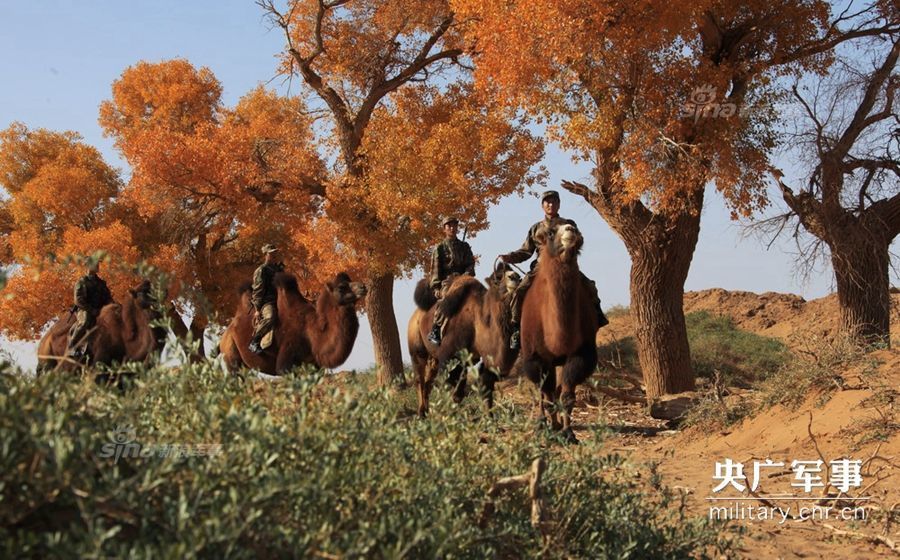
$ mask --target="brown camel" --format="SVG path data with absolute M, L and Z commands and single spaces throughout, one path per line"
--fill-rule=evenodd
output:
M 275 329 L 273 343 L 259 356 L 248 349 L 253 331 L 253 317 L 249 285 L 241 287 L 241 297 L 234 317 L 220 340 L 219 347 L 229 371 L 235 372 L 244 366 L 269 374 L 280 374 L 297 365 L 310 364 L 316 367 L 334 368 L 343 363 L 350 354 L 358 332 L 359 324 L 355 306 L 356 302 L 366 295 L 367 289 L 361 282 L 351 282 L 347 273 L 339 273 L 333 280 L 327 283 L 315 302 L 310 302 L 300 293 L 296 278 L 289 274 L 279 274 L 276 278 L 278 324 Z
M 440 346 L 436 346 L 427 340 L 432 324 L 436 299 L 426 280 L 421 280 L 416 286 L 414 297 L 417 307 L 409 321 L 408 330 L 408 345 L 416 379 L 418 398 L 418 415 L 423 418 L 427 413 L 429 397 L 436 376 L 463 350 L 467 350 L 478 365 L 481 388 L 488 410 L 492 409 L 494 385 L 499 378 L 497 372 L 502 376 L 508 374 L 516 359 L 519 351 L 509 349 L 509 298 L 517 285 L 518 275 L 502 266 L 486 279 L 487 288 L 474 278 L 465 275 L 455 278 L 441 303 L 448 320 Z M 458 404 L 464 396 L 466 389 L 465 365 L 457 364 L 448 369 L 450 387 L 454 387 L 453 398 Z
M 543 237 L 537 263 L 534 280 L 523 301 L 521 324 L 521 347 L 522 369 L 527 377 L 540 387 L 542 395 L 541 410 L 551 422 L 554 430 L 562 429 L 564 436 L 570 441 L 576 441 L 571 424 L 571 414 L 575 401 L 575 388 L 592 374 L 597 365 L 596 336 L 598 321 L 591 290 L 583 279 L 578 266 L 577 258 L 583 243 L 583 237 L 574 225 L 563 224 L 537 235 Z M 558 420 L 554 405 L 557 401 L 562 403 L 562 426 Z
M 150 325 L 152 311 L 149 303 L 133 288 L 122 303 L 110 303 L 102 308 L 93 331 L 93 338 L 88 347 L 88 365 L 117 363 L 145 360 L 158 345 Z M 65 356 L 69 331 L 75 320 L 75 314 L 70 312 L 61 318 L 47 331 L 39 342 L 37 374 L 54 369 L 71 370 L 83 365 Z

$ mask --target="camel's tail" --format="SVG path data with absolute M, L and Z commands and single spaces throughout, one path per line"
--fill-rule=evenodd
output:
M 437 300 L 427 280 L 423 278 L 416 285 L 413 297 L 415 303 L 418 308 L 427 311 L 435 304 Z

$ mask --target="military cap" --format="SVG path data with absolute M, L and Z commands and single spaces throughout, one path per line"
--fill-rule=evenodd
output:
M 458 219 L 454 217 L 446 217 L 442 222 L 442 226 L 447 226 L 448 224 L 455 223 L 459 223 Z
M 275 245 L 271 244 L 265 244 L 262 248 L 262 252 L 263 254 L 267 254 L 274 253 L 278 251 L 278 249 Z
M 547 190 L 542 193 L 541 199 L 541 203 L 542 202 L 549 198 L 555 198 L 559 202 L 560 198 L 558 191 L 554 190 Z

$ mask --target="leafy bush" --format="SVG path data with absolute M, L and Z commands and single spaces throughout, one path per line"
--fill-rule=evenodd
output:
M 876 397 L 886 399 L 892 402 L 894 391 L 883 382 L 878 374 L 878 359 L 869 354 L 869 349 L 861 347 L 848 338 L 840 336 L 825 338 L 808 336 L 794 342 L 795 351 L 791 352 L 774 373 L 770 373 L 761 381 L 752 383 L 753 394 L 734 399 L 722 395 L 723 386 L 714 384 L 689 414 L 686 425 L 699 425 L 710 428 L 731 425 L 748 416 L 778 405 L 795 406 L 812 396 L 817 397 L 818 405 L 825 404 L 836 391 L 845 388 L 844 372 L 855 370 L 865 385 L 875 392 Z M 855 431 L 868 433 L 876 439 L 890 436 L 897 428 L 892 418 L 883 417 L 869 425 L 858 426 Z
M 630 307 L 618 304 L 610 307 L 604 310 L 604 314 L 609 318 L 614 318 L 622 316 L 626 316 L 630 314 Z
M 791 357 L 787 347 L 780 341 L 737 328 L 729 317 L 717 316 L 702 311 L 688 314 L 685 318 L 694 371 L 701 378 L 714 379 L 717 371 L 724 384 L 746 386 L 766 378 L 779 369 Z M 628 336 L 598 347 L 598 362 L 601 368 L 610 368 L 635 375 L 641 375 L 635 337 Z M 621 308 L 620 313 L 627 314 L 628 308 Z
M 746 386 L 756 381 L 764 380 L 778 370 L 789 358 L 787 347 L 780 341 L 737 328 L 729 317 L 715 315 L 702 311 L 688 314 L 686 318 L 688 336 L 694 369 L 698 376 L 713 379 L 717 370 L 726 384 L 734 384 Z
M 637 487 L 619 458 L 602 454 L 595 442 L 563 450 L 534 435 L 521 409 L 500 403 L 492 420 L 484 415 L 476 398 L 454 407 L 444 390 L 435 391 L 429 420 L 412 419 L 396 395 L 369 386 L 371 376 L 336 377 L 303 371 L 275 383 L 229 378 L 206 362 L 176 368 L 139 369 L 122 390 L 55 375 L 34 379 L 0 374 L 0 556 L 269 557 L 324 556 L 415 558 L 500 557 L 680 558 L 722 554 L 730 545 L 707 521 L 686 519 L 667 491 Z M 556 523 L 550 541 L 545 543 L 529 522 L 530 505 L 521 490 L 499 498 L 494 516 L 483 527 L 478 524 L 488 487 L 502 477 L 526 472 L 536 456 L 549 462 L 543 485 L 551 520 Z M 222 453 L 190 456 L 149 456 L 168 445 L 220 444 Z
M 641 373 L 637 351 L 637 346 L 636 339 L 632 336 L 628 336 L 623 338 L 614 340 L 598 347 L 598 366 L 601 370 L 608 368 L 640 376 Z
M 861 347 L 846 337 L 837 336 L 832 338 L 806 337 L 798 347 L 792 358 L 776 374 L 769 377 L 760 387 L 763 407 L 768 407 L 776 404 L 793 405 L 801 402 L 812 394 L 818 393 L 822 401 L 827 401 L 833 392 L 842 388 L 844 381 L 841 373 L 852 367 L 864 367 L 873 370 L 877 368 L 877 360 L 868 355 L 868 349 Z

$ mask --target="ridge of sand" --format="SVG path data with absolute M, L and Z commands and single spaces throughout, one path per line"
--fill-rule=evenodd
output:
M 880 535 L 886 527 L 883 511 L 894 509 L 894 522 L 884 534 L 900 546 L 900 433 L 896 411 L 900 402 L 900 311 L 900 294 L 892 294 L 891 330 L 893 348 L 869 353 L 862 363 L 834 373 L 841 378 L 845 388 L 827 395 L 812 393 L 799 406 L 774 406 L 725 429 L 694 428 L 676 432 L 665 431 L 659 422 L 649 417 L 643 407 L 604 399 L 598 410 L 618 434 L 607 443 L 611 448 L 626 451 L 637 463 L 659 462 L 658 470 L 668 485 L 687 493 L 687 507 L 692 515 L 709 515 L 716 462 L 729 458 L 744 465 L 746 475 L 750 476 L 753 460 L 785 462 L 785 473 L 763 480 L 759 492 L 806 496 L 790 485 L 795 474 L 789 470 L 792 460 L 864 460 L 863 487 L 850 492 L 855 497 L 863 490 L 873 499 L 866 502 L 870 515 L 883 518 L 864 524 L 833 519 L 778 522 L 761 520 L 730 522 L 747 528 L 739 554 L 748 558 L 883 558 L 895 555 L 885 544 L 837 535 L 823 524 L 828 523 L 839 529 Z M 839 330 L 839 312 L 836 294 L 808 302 L 798 295 L 769 292 L 759 294 L 715 288 L 684 294 L 684 313 L 703 311 L 730 317 L 738 328 L 784 341 L 792 349 L 802 348 L 811 340 L 832 338 Z M 613 316 L 610 325 L 598 332 L 598 346 L 634 337 L 634 324 L 628 313 Z M 585 408 L 576 411 L 582 424 L 597 420 Z M 799 511 L 799 503 L 784 500 L 775 504 Z M 818 489 L 808 496 L 819 496 Z
M 737 327 L 760 335 L 781 339 L 791 346 L 795 340 L 812 336 L 826 338 L 834 337 L 839 327 L 839 310 L 836 293 L 809 301 L 797 295 L 774 292 L 757 293 L 742 291 L 730 291 L 719 288 L 684 293 L 684 314 L 702 311 L 730 317 Z M 614 315 L 610 320 L 610 325 L 598 331 L 597 340 L 599 346 L 634 335 L 634 325 L 629 313 Z M 892 295 L 891 320 L 892 345 L 900 345 L 900 294 L 896 293 Z

